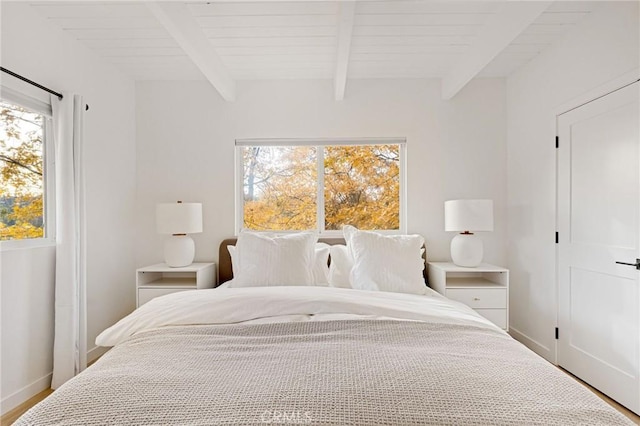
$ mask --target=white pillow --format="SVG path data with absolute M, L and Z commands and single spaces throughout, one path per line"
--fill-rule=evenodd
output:
M 343 245 L 334 245 L 330 247 L 331 262 L 329 269 L 329 285 L 333 287 L 351 288 L 350 278 L 351 270 L 353 266 L 353 259 L 348 251 L 347 246 Z
M 321 286 L 327 286 L 329 283 L 329 271 L 328 260 L 330 252 L 330 246 L 324 243 L 317 243 L 315 247 L 315 252 L 313 270 L 312 272 L 314 285 Z M 236 254 L 236 247 L 232 245 L 228 245 L 227 248 L 231 259 L 233 276 L 236 277 L 238 273 Z
M 232 273 L 234 277 L 236 277 L 238 273 L 237 261 L 236 256 L 236 247 L 232 245 L 227 245 L 227 249 L 229 253 L 231 259 Z
M 279 236 L 272 236 L 246 231 L 241 231 L 235 247 L 235 269 L 233 287 L 270 286 L 293 285 L 313 285 L 314 281 L 313 270 L 315 255 L 314 247 L 318 236 L 312 232 L 304 232 Z
M 328 263 L 330 252 L 330 246 L 324 243 L 317 243 L 315 247 L 315 256 L 313 270 L 314 284 L 318 286 L 329 286 L 329 267 Z
M 351 271 L 354 264 L 354 260 L 351 254 L 348 250 L 348 247 L 344 245 L 333 245 L 330 252 L 331 258 L 331 263 L 329 269 L 329 286 L 344 288 L 353 288 L 351 284 Z M 420 254 L 421 260 L 424 253 L 425 249 L 421 247 Z
M 360 231 L 353 227 L 347 225 L 343 229 L 349 252 L 353 258 L 354 262 L 350 277 L 351 285 L 354 289 L 373 290 L 418 294 L 426 294 L 426 286 L 423 273 L 425 265 L 421 255 L 421 249 L 424 244 L 424 238 L 419 235 L 400 235 L 386 236 L 374 232 Z

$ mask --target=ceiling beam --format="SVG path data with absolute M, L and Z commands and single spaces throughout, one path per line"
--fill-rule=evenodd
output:
M 552 1 L 508 1 L 495 14 L 490 17 L 468 49 L 464 56 L 442 80 L 442 97 L 446 100 L 453 98 L 463 87 L 477 75 L 542 13 L 548 8 Z
M 193 16 L 189 12 L 183 3 L 150 1 L 145 3 L 148 8 L 195 64 L 208 80 L 226 101 L 234 101 L 236 94 L 235 82 L 231 77 L 227 69 Z
M 339 2 L 338 23 L 338 31 L 337 48 L 336 65 L 334 77 L 334 82 L 335 100 L 340 101 L 344 99 L 347 77 L 351 43 L 355 14 L 355 1 Z

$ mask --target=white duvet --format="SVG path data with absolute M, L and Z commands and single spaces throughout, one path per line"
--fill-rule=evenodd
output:
M 136 333 L 160 327 L 192 325 L 336 320 L 341 319 L 391 319 L 439 323 L 473 325 L 503 331 L 463 304 L 449 300 L 432 291 L 425 295 L 420 295 L 311 286 L 283 286 L 277 287 L 223 288 L 174 293 L 153 299 L 96 337 L 96 344 L 100 346 L 114 346 Z

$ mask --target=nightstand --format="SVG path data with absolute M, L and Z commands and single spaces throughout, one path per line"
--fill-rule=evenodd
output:
M 156 297 L 176 292 L 201 289 L 212 288 L 216 285 L 216 263 L 194 263 L 186 267 L 173 268 L 168 266 L 164 263 L 161 263 L 141 268 L 136 270 L 136 284 L 137 308 Z
M 463 303 L 474 309 L 477 313 L 486 318 L 501 328 L 508 331 L 509 327 L 509 271 L 504 268 L 484 263 L 474 268 L 461 267 L 449 262 L 428 262 L 428 282 L 430 287 L 446 297 Z

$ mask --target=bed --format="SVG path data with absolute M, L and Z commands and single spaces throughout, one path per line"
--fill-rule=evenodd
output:
M 402 425 L 435 424 L 466 425 L 510 424 L 568 425 L 577 424 L 626 425 L 632 423 L 567 375 L 533 353 L 466 306 L 447 299 L 425 287 L 422 294 L 305 285 L 234 287 L 225 282 L 234 277 L 227 245 L 233 245 L 236 240 L 226 240 L 221 244 L 219 265 L 222 288 L 176 293 L 153 299 L 100 335 L 97 344 L 114 347 L 92 366 L 68 382 L 20 418 L 16 425 L 158 425 L 169 424 L 194 425 L 295 424 L 342 425 Z M 334 245 L 345 241 L 324 241 Z

